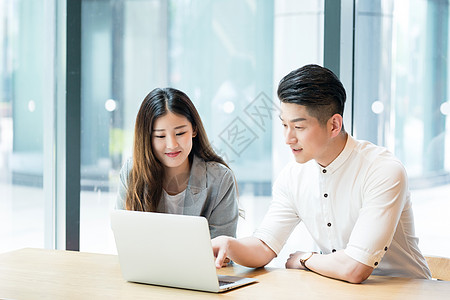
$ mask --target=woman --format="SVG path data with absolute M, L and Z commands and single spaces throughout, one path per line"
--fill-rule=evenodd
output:
M 236 186 L 233 174 L 222 158 L 215 153 L 209 142 L 198 112 L 186 94 L 173 88 L 156 89 L 152 90 L 145 98 L 136 117 L 133 157 L 127 160 L 120 173 L 119 193 L 116 205 L 118 209 L 203 216 L 208 220 L 211 238 L 221 235 L 235 236 L 238 217 L 238 210 Z

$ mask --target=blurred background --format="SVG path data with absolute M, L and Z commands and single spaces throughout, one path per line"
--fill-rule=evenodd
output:
M 341 0 L 341 10 L 325 9 L 326 0 L 82 0 L 78 16 L 81 21 L 80 58 L 81 69 L 79 94 L 81 112 L 74 113 L 66 101 L 66 87 L 71 81 L 67 67 L 70 39 L 77 34 L 66 21 L 73 14 L 67 8 L 72 0 L 1 0 L 0 5 L 0 252 L 26 247 L 64 248 L 66 239 L 74 238 L 81 251 L 115 253 L 115 245 L 109 223 L 109 211 L 114 207 L 121 165 L 132 153 L 134 122 L 141 101 L 153 88 L 171 86 L 186 92 L 198 109 L 213 147 L 231 165 L 239 185 L 240 203 L 247 216 L 239 221 L 238 236 L 250 235 L 261 221 L 270 203 L 272 183 L 283 166 L 292 159 L 282 135 L 276 91 L 279 80 L 291 70 L 312 63 L 324 65 L 324 52 L 336 52 L 341 59 L 338 74 L 347 90 L 348 100 L 345 115 L 345 128 L 356 137 L 387 147 L 405 164 L 408 173 L 420 247 L 425 254 L 450 256 L 450 198 L 449 5 L 449 0 Z M 301 224 L 294 232 L 282 253 L 272 264 L 283 266 L 286 254 L 297 249 L 314 249 L 314 244 Z M 65 155 L 72 146 L 80 153 L 79 180 L 75 185 L 79 202 L 69 202 L 66 192 L 73 183 L 67 179 L 72 171 L 65 168 L 72 157 Z M 328 13 L 341 16 L 340 45 L 335 48 L 324 42 L 328 24 L 325 20 Z M 66 125 L 72 114 L 79 119 L 81 136 L 74 139 Z M 76 238 L 68 230 L 67 214 L 73 207 L 79 229 Z

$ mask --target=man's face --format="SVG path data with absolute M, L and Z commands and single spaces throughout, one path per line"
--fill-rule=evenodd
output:
M 318 119 L 309 115 L 305 106 L 296 104 L 282 102 L 280 118 L 283 126 L 286 144 L 290 147 L 297 163 L 305 163 L 312 159 L 316 160 L 321 166 L 326 166 L 335 158 L 330 156 L 330 152 L 331 130 L 330 126 L 320 124 Z

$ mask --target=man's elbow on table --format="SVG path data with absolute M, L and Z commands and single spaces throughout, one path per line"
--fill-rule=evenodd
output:
M 361 283 L 365 281 L 371 274 L 374 268 L 368 266 L 356 261 L 349 263 L 346 267 L 346 271 L 344 274 L 344 280 L 349 282 L 352 283 Z

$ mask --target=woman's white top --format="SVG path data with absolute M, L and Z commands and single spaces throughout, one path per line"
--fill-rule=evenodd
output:
M 157 210 L 161 212 L 172 214 L 183 214 L 184 208 L 184 202 L 186 191 L 186 189 L 179 193 L 175 195 L 169 195 L 163 188 L 163 193 L 162 198 L 158 206 Z

